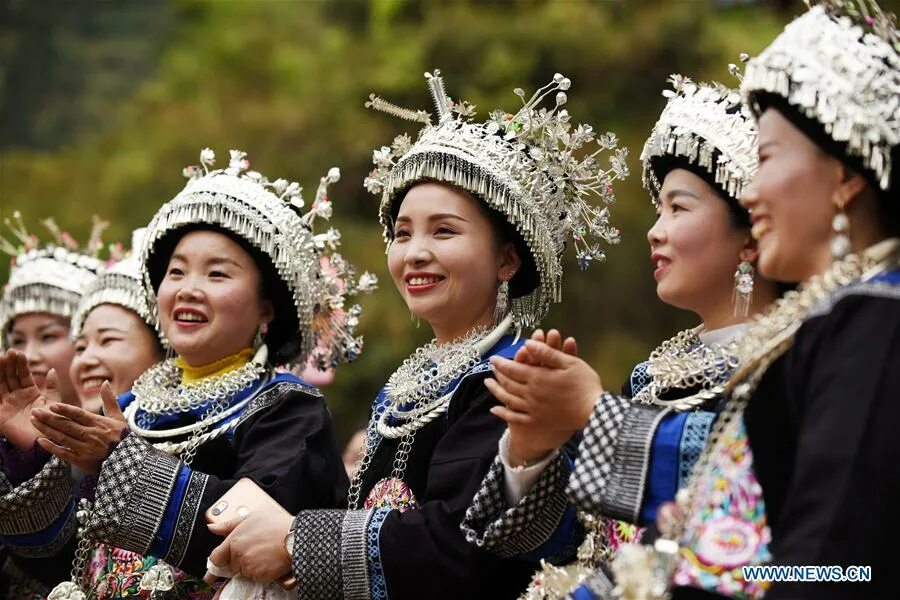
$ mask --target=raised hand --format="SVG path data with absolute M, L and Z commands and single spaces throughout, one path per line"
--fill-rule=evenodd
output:
M 103 401 L 105 416 L 92 413 L 78 407 L 61 403 L 57 403 L 45 408 L 37 408 L 32 411 L 31 424 L 43 435 L 37 440 L 41 447 L 52 454 L 86 472 L 96 474 L 103 462 L 125 436 L 128 430 L 126 421 L 115 396 L 108 382 L 104 382 L 101 387 L 100 394 Z
M 510 459 L 520 464 L 538 459 L 562 445 L 576 432 L 586 426 L 597 398 L 604 392 L 599 376 L 586 362 L 540 341 L 530 340 L 525 345 L 528 351 L 528 362 L 493 357 L 491 361 L 495 377 L 486 380 L 485 384 L 491 392 L 503 405 L 492 407 L 491 412 L 507 422 L 510 434 Z
M 48 406 L 60 401 L 57 376 L 55 370 L 49 371 L 44 391 L 38 387 L 29 367 L 25 353 L 12 349 L 4 354 L 0 352 L 0 433 L 15 446 L 21 449 L 31 449 L 39 436 L 39 432 L 33 426 L 30 419 L 32 409 Z
M 578 356 L 578 352 L 576 340 L 572 337 L 568 337 L 564 341 L 561 334 L 557 329 L 552 329 L 545 334 L 543 330 L 537 329 L 532 334 L 530 339 L 535 342 L 543 343 L 554 349 L 559 350 L 572 356 Z M 527 344 L 521 347 L 517 352 L 514 358 L 517 362 L 539 365 L 535 358 L 530 355 Z

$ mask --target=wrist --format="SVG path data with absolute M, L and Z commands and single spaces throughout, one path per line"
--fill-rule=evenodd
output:
M 288 565 L 292 565 L 293 561 L 293 555 L 295 543 L 295 530 L 292 522 L 289 526 L 288 532 L 284 535 L 282 543 L 282 549 L 287 559 Z
M 536 444 L 524 444 L 516 439 L 507 431 L 501 439 L 500 443 L 502 456 L 510 467 L 515 468 L 526 468 L 540 462 L 557 449 L 556 447 L 552 447 L 548 448 L 544 445 Z
M 578 429 L 582 429 L 586 428 L 597 405 L 606 392 L 601 388 L 590 392 L 583 397 L 580 403 L 577 419 L 578 419 Z

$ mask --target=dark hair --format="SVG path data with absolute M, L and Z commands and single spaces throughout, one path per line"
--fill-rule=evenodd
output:
M 759 115 L 771 108 L 777 111 L 795 126 L 825 153 L 838 159 L 855 172 L 864 177 L 877 197 L 880 221 L 884 223 L 887 231 L 893 236 L 900 232 L 900 169 L 900 145 L 892 147 L 891 152 L 892 170 L 888 190 L 882 190 L 874 172 L 865 167 L 862 157 L 850 153 L 847 142 L 837 142 L 827 133 L 824 126 L 817 120 L 807 116 L 780 95 L 766 92 L 751 94 L 750 102 L 752 109 Z
M 520 268 L 509 282 L 509 298 L 517 298 L 525 296 L 535 290 L 539 283 L 538 273 L 533 255 L 522 237 L 504 214 L 492 207 L 479 195 L 472 192 L 455 184 L 431 178 L 424 178 L 411 183 L 395 194 L 391 207 L 391 222 L 396 220 L 403 199 L 409 190 L 417 184 L 434 183 L 448 187 L 473 198 L 486 215 L 491 223 L 494 233 L 499 244 L 512 243 L 521 262 Z
M 239 245 L 252 259 L 260 274 L 260 297 L 273 303 L 274 315 L 264 339 L 269 349 L 269 359 L 272 364 L 285 364 L 296 358 L 301 346 L 301 337 L 298 320 L 292 294 L 287 285 L 279 275 L 270 258 L 244 238 L 218 225 L 205 223 L 188 225 L 171 231 L 156 241 L 149 257 L 147 267 L 153 289 L 157 292 L 167 269 L 170 258 L 179 241 L 187 234 L 196 231 L 210 231 L 224 235 Z
M 738 200 L 729 194 L 722 185 L 715 180 L 715 176 L 706 169 L 691 162 L 686 157 L 666 155 L 650 158 L 650 166 L 655 176 L 661 185 L 669 172 L 676 169 L 685 169 L 702 179 L 711 186 L 718 195 L 726 204 L 729 210 L 730 219 L 733 227 L 740 229 L 749 229 L 751 225 L 749 212 L 739 204 Z M 720 152 L 715 150 L 711 158 L 711 164 L 716 165 Z

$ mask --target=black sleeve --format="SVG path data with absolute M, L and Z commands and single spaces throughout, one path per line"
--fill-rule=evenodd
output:
M 281 382 L 270 387 L 247 406 L 235 431 L 232 443 L 236 467 L 232 476 L 220 477 L 191 470 L 177 459 L 155 448 L 133 434 L 127 437 L 104 463 L 97 489 L 97 498 L 89 527 L 94 538 L 114 546 L 159 557 L 195 576 L 203 576 L 208 555 L 222 540 L 207 529 L 204 514 L 239 478 L 250 477 L 292 514 L 304 508 L 336 507 L 343 497 L 348 482 L 332 431 L 331 419 L 322 396 L 310 394 L 304 387 L 288 382 Z
M 785 356 L 783 376 L 789 408 L 796 425 L 796 444 L 792 463 L 784 467 L 788 476 L 780 498 L 777 484 L 766 490 L 766 479 L 761 477 L 767 506 L 777 512 L 771 516 L 773 535 L 772 552 L 777 565 L 810 565 L 871 566 L 872 585 L 855 584 L 789 583 L 775 584 L 766 598 L 830 598 L 889 597 L 897 594 L 891 583 L 900 535 L 900 428 L 900 296 L 878 297 L 855 295 L 842 299 L 827 314 L 810 319 L 799 330 L 793 347 Z M 778 443 L 774 440 L 754 440 L 751 433 L 751 445 Z

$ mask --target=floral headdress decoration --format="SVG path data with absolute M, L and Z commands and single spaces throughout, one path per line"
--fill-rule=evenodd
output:
M 9 279 L 4 287 L 0 308 L 0 346 L 6 348 L 6 333 L 15 317 L 29 313 L 47 313 L 66 318 L 72 317 L 85 290 L 103 269 L 103 262 L 97 257 L 103 246 L 101 235 L 109 224 L 95 216 L 88 243 L 83 247 L 67 232 L 61 229 L 51 217 L 41 222 L 51 235 L 53 241 L 43 244 L 37 235 L 27 231 L 20 213 L 15 210 L 12 220 L 6 218 L 5 223 L 12 235 L 12 240 L 0 236 L 0 250 L 13 257 Z
M 894 168 L 892 154 L 900 142 L 900 34 L 897 29 L 895 16 L 882 10 L 874 0 L 824 0 L 814 3 L 807 12 L 788 24 L 780 35 L 756 57 L 748 63 L 740 91 L 753 107 L 757 106 L 756 97 L 761 94 L 773 94 L 780 97 L 806 117 L 818 122 L 834 142 L 845 144 L 848 156 L 858 158 L 882 191 L 889 191 Z
M 597 135 L 589 124 L 573 125 L 565 106 L 572 81 L 560 74 L 528 98 L 521 88 L 513 91 L 523 102 L 518 112 L 492 111 L 485 123 L 474 122 L 475 107 L 465 101 L 452 101 L 447 94 L 439 70 L 424 74 L 436 109 L 437 123 L 425 111 L 400 108 L 372 94 L 365 106 L 424 125 L 414 143 L 408 135 L 397 136 L 391 144 L 373 152 L 374 169 L 363 183 L 368 191 L 381 197 L 380 218 L 388 244 L 392 239 L 394 203 L 417 181 L 434 180 L 460 186 L 505 216 L 521 237 L 535 261 L 538 283 L 534 291 L 512 300 L 511 309 L 517 325 L 535 325 L 544 315 L 552 302 L 561 300 L 562 256 L 567 240 L 572 239 L 581 268 L 606 257 L 600 243 L 617 244 L 620 232 L 611 223 L 609 206 L 615 201 L 613 181 L 627 177 L 626 148 L 619 148 L 615 133 Z M 550 96 L 556 101 L 550 107 L 540 106 Z M 607 152 L 611 154 L 605 166 L 599 155 Z
M 184 189 L 171 201 L 162 206 L 148 226 L 140 255 L 145 293 L 155 297 L 148 267 L 149 260 L 161 238 L 170 232 L 190 224 L 205 223 L 224 228 L 243 238 L 269 258 L 289 291 L 299 327 L 300 351 L 293 356 L 281 358 L 286 362 L 304 362 L 309 356 L 322 369 L 356 358 L 362 348 L 362 338 L 354 334 L 362 310 L 357 304 L 346 308 L 344 300 L 359 293 L 372 291 L 377 285 L 377 278 L 366 271 L 357 278 L 354 267 L 335 252 L 340 243 L 340 232 L 333 227 L 322 233 L 314 233 L 315 220 L 327 220 L 332 216 L 333 205 L 327 194 L 328 186 L 340 180 L 340 171 L 333 167 L 320 181 L 309 209 L 303 214 L 305 203 L 299 183 L 283 179 L 270 180 L 251 168 L 245 152 L 231 149 L 229 163 L 224 169 L 212 169 L 217 158 L 211 149 L 205 147 L 200 154 L 200 164 L 183 169 L 188 181 Z M 326 256 L 329 268 L 323 269 L 319 260 Z M 156 311 L 155 301 L 151 301 L 151 310 Z
M 673 74 L 669 79 L 673 87 L 662 92 L 668 101 L 643 148 L 641 158 L 643 171 L 642 182 L 657 204 L 661 186 L 660 175 L 653 167 L 655 159 L 670 157 L 679 158 L 705 171 L 732 199 L 739 200 L 744 186 L 752 180 L 757 170 L 757 128 L 751 112 L 743 105 L 739 92 L 720 83 L 696 83 L 683 75 Z M 728 70 L 740 80 L 740 70 L 732 63 Z M 741 57 L 745 62 L 748 57 L 742 53 Z

